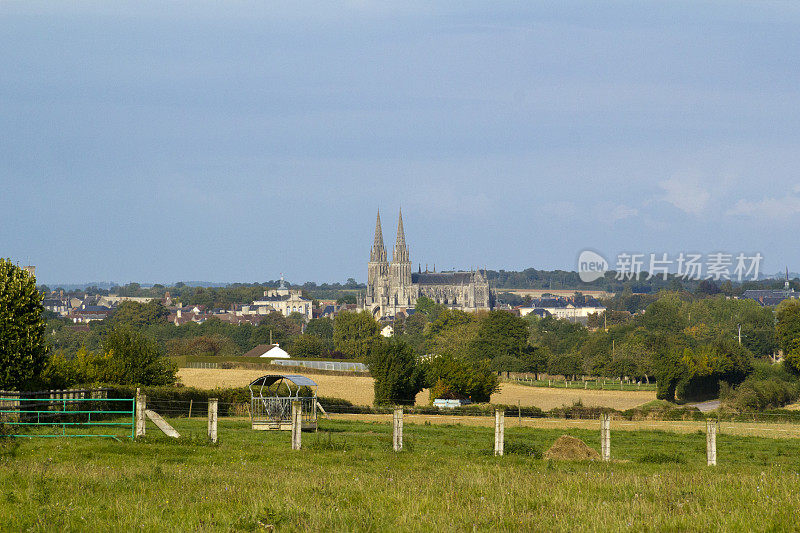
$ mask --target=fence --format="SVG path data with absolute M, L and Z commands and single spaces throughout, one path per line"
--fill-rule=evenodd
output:
M 12 428 L 13 433 L 8 436 L 17 437 L 107 437 L 117 439 L 122 436 L 129 436 L 118 433 L 106 433 L 102 431 L 111 428 L 126 428 L 130 428 L 130 438 L 134 437 L 134 416 L 135 398 L 108 398 L 108 389 L 72 389 L 29 392 L 0 391 L 0 422 Z M 74 429 L 80 430 L 75 434 Z
M 278 366 L 301 367 L 322 370 L 341 371 L 364 372 L 368 372 L 368 368 L 365 364 L 356 362 L 332 361 L 310 361 L 306 360 L 276 359 L 271 363 Z
M 205 362 L 191 361 L 186 364 L 186 368 L 199 369 L 215 369 L 219 368 L 219 363 L 215 362 Z

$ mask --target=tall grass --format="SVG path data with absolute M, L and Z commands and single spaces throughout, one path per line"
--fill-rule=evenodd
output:
M 796 528 L 795 510 L 800 503 L 800 442 L 718 435 L 718 468 L 705 467 L 705 437 L 702 433 L 678 434 L 650 431 L 612 432 L 612 463 L 556 463 L 537 458 L 564 431 L 506 427 L 509 456 L 493 457 L 493 429 L 480 427 L 405 424 L 405 451 L 392 453 L 389 417 L 385 423 L 322 421 L 321 432 L 303 434 L 303 451 L 291 452 L 288 433 L 254 432 L 245 421 L 220 420 L 220 445 L 206 444 L 204 420 L 171 419 L 185 438 L 177 441 L 158 435 L 152 425 L 144 442 L 117 442 L 86 439 L 22 440 L 13 454 L 0 454 L 0 530 L 64 531 L 218 531 L 387 531 L 546 530 L 564 531 L 635 530 L 790 530 Z M 567 430 L 594 448 L 599 448 L 599 431 Z

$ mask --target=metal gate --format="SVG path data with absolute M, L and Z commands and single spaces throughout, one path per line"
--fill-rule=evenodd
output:
M 61 390 L 29 393 L 0 392 L 0 422 L 10 428 L 12 437 L 104 437 L 118 439 L 122 437 L 134 439 L 135 419 L 135 398 L 106 398 L 103 390 Z

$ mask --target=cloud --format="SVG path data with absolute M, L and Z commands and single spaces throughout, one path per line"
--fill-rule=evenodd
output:
M 696 179 L 674 176 L 669 179 L 659 183 L 659 187 L 665 192 L 661 199 L 688 214 L 696 215 L 700 215 L 707 207 L 711 197 L 710 192 L 703 188 Z
M 778 198 L 766 198 L 756 201 L 741 199 L 731 208 L 725 213 L 729 215 L 774 219 L 785 218 L 800 214 L 800 197 L 792 196 Z
M 612 221 L 617 221 L 636 216 L 639 214 L 639 210 L 635 208 L 625 205 L 616 205 L 611 209 L 610 214 Z

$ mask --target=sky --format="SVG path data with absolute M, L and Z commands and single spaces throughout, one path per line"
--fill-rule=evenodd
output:
M 0 1 L 0 256 L 35 266 L 40 283 L 213 281 L 252 282 L 285 277 L 292 282 L 365 280 L 377 209 L 390 254 L 401 206 L 412 263 L 445 269 L 575 269 L 579 252 L 592 248 L 613 262 L 617 253 L 762 253 L 764 271 L 800 270 L 796 231 L 800 224 L 800 9 L 798 2 L 529 2 L 206 2 L 44 2 Z

